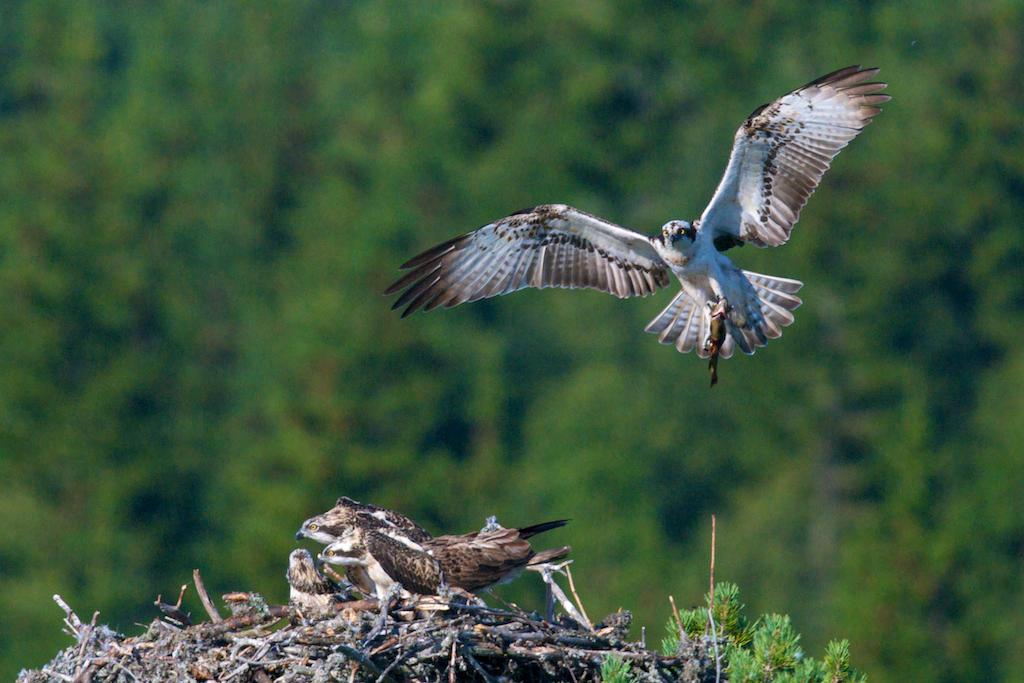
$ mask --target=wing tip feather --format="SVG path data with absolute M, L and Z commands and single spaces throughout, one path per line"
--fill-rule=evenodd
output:
M 471 237 L 472 233 L 460 235 L 430 248 L 411 258 L 398 267 L 402 270 L 408 270 L 422 265 L 426 263 L 440 258 L 456 248 L 460 242 Z

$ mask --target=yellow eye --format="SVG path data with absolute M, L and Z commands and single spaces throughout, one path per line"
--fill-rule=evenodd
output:
M 325 553 L 326 556 L 332 557 L 335 555 L 335 551 L 333 550 L 326 550 Z
M 319 524 L 315 523 L 311 523 L 308 527 L 310 531 L 317 531 L 319 528 Z

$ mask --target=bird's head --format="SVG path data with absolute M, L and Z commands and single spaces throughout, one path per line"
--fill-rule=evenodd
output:
M 330 512 L 305 520 L 296 534 L 296 539 L 300 540 L 304 538 L 308 538 L 324 544 L 332 543 L 336 538 L 338 529 L 334 520 L 330 519 Z
M 289 556 L 289 568 L 286 577 L 290 585 L 295 585 L 301 581 L 304 577 L 315 576 L 317 572 L 315 563 L 310 552 L 304 549 L 296 549 L 291 552 Z
M 294 567 L 306 564 L 313 565 L 313 558 L 310 552 L 304 549 L 294 549 L 289 556 L 289 564 Z
M 311 554 L 308 550 L 302 549 L 296 549 L 291 552 L 289 556 L 289 573 L 293 572 L 307 570 L 316 566 Z
M 674 245 L 679 240 L 684 238 L 692 242 L 696 239 L 696 230 L 689 221 L 681 220 L 672 220 L 662 225 L 662 242 L 668 246 Z
M 361 534 L 358 528 L 352 527 L 344 531 L 339 538 L 326 547 L 319 556 L 322 560 L 330 564 L 348 564 L 347 560 L 363 552 L 363 546 Z

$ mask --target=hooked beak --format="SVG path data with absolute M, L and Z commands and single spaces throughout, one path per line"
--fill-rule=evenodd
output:
M 303 539 L 305 535 L 302 529 L 300 529 L 300 530 L 296 532 L 295 537 L 296 540 L 301 540 Z

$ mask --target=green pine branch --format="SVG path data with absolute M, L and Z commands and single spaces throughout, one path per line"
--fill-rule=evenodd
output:
M 714 615 L 715 632 L 722 657 L 722 669 L 730 682 L 827 683 L 862 683 L 867 678 L 850 667 L 849 641 L 836 639 L 829 643 L 823 658 L 818 660 L 806 656 L 800 646 L 800 638 L 787 615 L 766 614 L 751 625 L 743 613 L 745 606 L 740 602 L 738 586 L 723 581 L 715 586 Z M 691 640 L 711 639 L 708 610 L 708 606 L 681 611 L 678 618 L 674 615 L 667 622 L 661 646 L 664 655 L 679 653 L 682 635 Z M 609 669 L 612 674 L 627 676 L 613 679 L 607 675 L 604 680 L 628 681 L 628 665 L 625 672 Z M 710 595 L 706 595 L 704 604 L 711 605 Z

